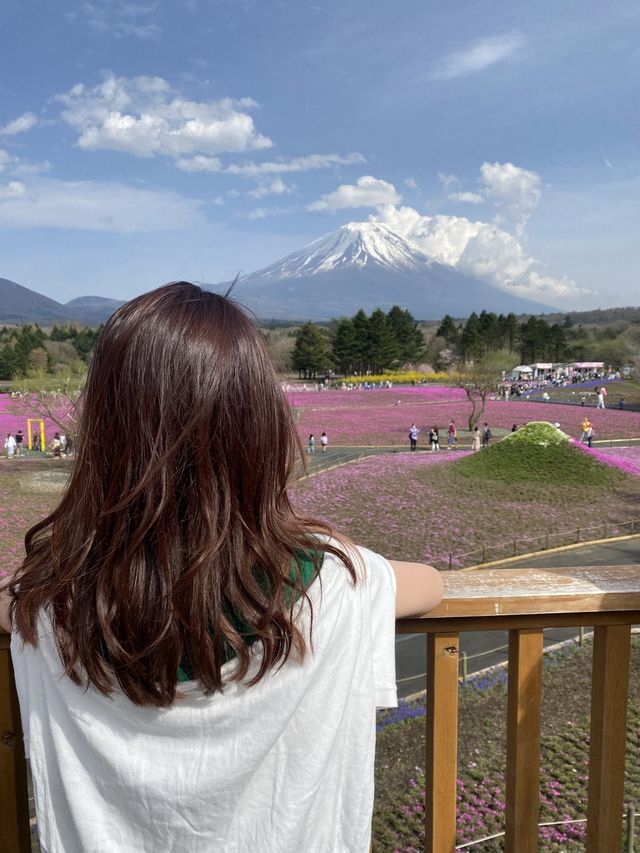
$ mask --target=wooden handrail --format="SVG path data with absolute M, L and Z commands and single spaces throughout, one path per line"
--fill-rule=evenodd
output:
M 640 622 L 640 565 L 551 569 L 495 569 L 444 573 L 445 595 L 440 605 L 425 617 L 397 621 L 397 633 L 426 633 L 427 668 L 425 853 L 454 853 L 456 840 L 458 637 L 460 631 L 507 629 L 509 633 L 509 674 L 507 726 L 506 853 L 534 853 L 538 848 L 539 779 L 542 629 L 557 626 L 595 626 L 593 660 L 587 839 L 587 853 L 607 853 L 621 848 L 625 745 L 631 625 Z M 0 634 L 0 823 L 3 853 L 26 853 L 30 848 L 24 754 L 7 635 Z

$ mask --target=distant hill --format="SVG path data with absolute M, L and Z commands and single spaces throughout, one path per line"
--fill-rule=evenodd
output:
M 0 278 L 0 323 L 9 324 L 43 323 L 69 320 L 70 316 L 67 308 L 54 300 L 7 279 Z
M 68 302 L 64 306 L 68 311 L 72 315 L 88 325 L 98 325 L 106 321 L 115 311 L 121 305 L 125 303 L 123 301 L 97 296 L 88 296 L 84 297 L 78 297 Z

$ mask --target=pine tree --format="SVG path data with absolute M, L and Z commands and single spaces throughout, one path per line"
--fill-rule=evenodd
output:
M 415 320 L 410 312 L 402 309 L 398 306 L 393 306 L 387 316 L 396 341 L 398 360 L 400 364 L 410 363 L 417 363 L 424 358 L 425 350 L 425 342 L 424 337 Z
M 383 370 L 391 367 L 398 358 L 398 349 L 394 333 L 387 315 L 380 309 L 375 309 L 369 319 L 369 340 L 370 366 L 374 373 L 379 373 Z
M 333 331 L 332 350 L 332 354 L 333 360 L 340 372 L 346 375 L 353 372 L 358 354 L 355 330 L 351 319 L 343 318 L 338 322 Z
M 332 363 L 326 334 L 318 325 L 311 322 L 307 322 L 301 326 L 297 334 L 291 359 L 293 368 L 298 371 L 301 377 L 312 378 L 318 374 L 330 369 Z

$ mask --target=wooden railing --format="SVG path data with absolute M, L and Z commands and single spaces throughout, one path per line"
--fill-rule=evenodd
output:
M 445 573 L 445 596 L 439 607 L 424 618 L 400 620 L 397 624 L 398 633 L 425 633 L 427 646 L 427 727 L 425 845 L 426 853 L 454 853 L 456 837 L 458 641 L 459 631 L 508 629 L 509 633 L 509 678 L 508 682 L 505 850 L 509 853 L 534 853 L 538 848 L 539 781 L 543 628 L 594 626 L 590 747 L 587 825 L 587 853 L 611 853 L 621 850 L 625 745 L 628 692 L 631 624 L 640 623 L 640 565 L 559 569 L 499 569 Z M 28 853 L 30 842 L 25 765 L 17 704 L 6 635 L 0 635 L 0 833 L 2 853 Z

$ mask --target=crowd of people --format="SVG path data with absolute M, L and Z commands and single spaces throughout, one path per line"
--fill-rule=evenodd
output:
M 483 448 L 489 447 L 492 437 L 492 432 L 489 424 L 485 422 L 481 431 L 477 424 L 472 431 L 471 438 L 471 448 L 474 452 Z M 450 450 L 455 450 L 458 445 L 458 431 L 454 420 L 451 419 L 447 428 L 447 445 Z M 437 425 L 433 425 L 428 432 L 428 446 L 431 452 L 436 452 L 440 450 L 440 444 L 439 429 Z M 418 448 L 418 436 L 422 430 L 413 422 L 410 427 L 408 435 L 410 442 L 410 451 L 416 451 Z
M 48 449 L 52 453 L 54 458 L 58 458 L 71 455 L 73 451 L 73 442 L 64 432 L 55 432 L 51 441 L 47 446 L 45 443 L 45 437 L 35 430 L 31 436 L 31 443 L 28 448 L 23 431 L 20 428 L 15 434 L 7 433 L 4 443 L 5 454 L 7 458 L 16 458 L 26 455 L 26 449 L 37 453 L 44 452 Z

